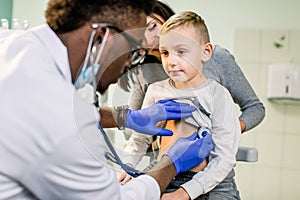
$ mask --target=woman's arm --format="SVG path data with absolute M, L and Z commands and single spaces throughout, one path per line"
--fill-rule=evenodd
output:
M 219 46 L 215 46 L 212 58 L 205 64 L 204 68 L 204 72 L 206 72 L 207 76 L 218 81 L 223 86 L 228 89 L 235 103 L 238 104 L 242 113 L 239 118 L 240 118 L 241 131 L 247 131 L 253 128 L 263 121 L 265 114 L 265 109 L 262 103 L 257 96 L 254 91 L 250 84 L 243 73 L 241 69 L 236 62 L 232 54 L 227 50 Z

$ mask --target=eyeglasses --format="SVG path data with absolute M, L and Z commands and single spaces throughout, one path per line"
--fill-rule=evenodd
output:
M 125 38 L 129 44 L 129 45 L 133 47 L 130 53 L 131 62 L 131 66 L 130 69 L 134 68 L 135 67 L 143 61 L 145 57 L 148 52 L 148 49 L 144 47 L 143 46 L 140 41 L 137 40 L 133 37 L 119 28 L 112 24 L 108 23 L 92 23 L 91 26 L 91 28 L 96 29 L 104 27 L 110 28 L 114 30 L 125 37 Z

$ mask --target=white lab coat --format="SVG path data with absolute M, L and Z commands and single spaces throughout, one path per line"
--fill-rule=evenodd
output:
M 66 48 L 48 25 L 43 25 L 29 31 L 14 33 L 2 40 L 0 35 L 0 158 L 0 199 L 18 198 L 23 199 L 117 199 L 159 199 L 160 193 L 158 184 L 152 177 L 145 175 L 133 180 L 124 186 L 120 186 L 116 178 L 115 171 L 107 164 L 104 156 L 105 146 L 103 139 L 97 128 L 97 123 L 99 119 L 99 114 L 93 106 L 87 103 L 78 96 L 71 81 L 71 76 Z

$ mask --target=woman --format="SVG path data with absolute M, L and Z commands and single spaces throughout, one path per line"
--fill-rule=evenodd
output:
M 236 62 L 233 56 L 228 50 L 216 45 L 213 47 L 213 53 L 211 59 L 204 64 L 203 72 L 206 77 L 211 78 L 215 80 L 228 89 L 233 98 L 235 103 L 239 105 L 241 112 L 239 119 L 240 120 L 241 132 L 247 131 L 258 125 L 263 119 L 265 115 L 265 109 L 262 103 L 258 98 L 245 76 Z M 126 91 L 131 91 L 132 93 L 129 102 L 129 106 L 133 109 L 140 109 L 149 84 L 157 81 L 166 79 L 167 77 L 160 62 L 160 54 L 158 49 L 159 43 L 159 32 L 160 28 L 165 21 L 174 14 L 175 14 L 173 10 L 165 4 L 159 1 L 158 0 L 152 14 L 147 17 L 147 26 L 145 34 L 144 44 L 150 49 L 149 54 L 145 59 L 143 63 L 129 71 L 128 73 L 119 80 L 119 85 Z

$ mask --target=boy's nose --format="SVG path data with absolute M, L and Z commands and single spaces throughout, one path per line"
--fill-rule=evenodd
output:
M 174 53 L 170 53 L 168 59 L 168 64 L 171 66 L 175 66 L 177 63 L 177 57 Z

